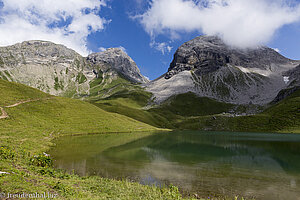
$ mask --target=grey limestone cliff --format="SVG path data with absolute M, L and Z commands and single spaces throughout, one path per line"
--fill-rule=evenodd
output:
M 140 83 L 146 83 L 150 81 L 141 74 L 139 69 L 136 64 L 125 52 L 118 48 L 110 48 L 105 51 L 97 53 L 90 54 L 87 58 L 87 60 L 93 64 L 104 63 L 108 64 L 114 69 L 133 82 Z
M 85 78 L 78 81 L 80 75 L 89 69 L 85 68 L 86 62 L 84 58 L 74 51 L 65 47 L 65 46 L 43 41 L 28 41 L 14 45 L 0 48 L 0 57 L 1 61 L 0 72 L 0 77 L 7 80 L 22 83 L 54 95 L 59 95 L 68 90 L 74 90 L 74 92 L 81 93 L 88 89 L 88 85 Z

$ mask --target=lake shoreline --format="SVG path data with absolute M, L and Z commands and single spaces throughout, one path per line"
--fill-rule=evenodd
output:
M 56 161 L 54 166 L 72 173 L 72 169 L 80 176 L 96 176 L 118 180 L 126 180 L 138 182 L 144 185 L 154 185 L 158 186 L 173 185 L 177 186 L 183 197 L 190 197 L 196 194 L 201 197 L 230 196 L 239 195 L 251 199 L 257 195 L 258 199 L 265 195 L 274 195 L 267 192 L 271 188 L 277 188 L 274 194 L 284 194 L 288 197 L 300 193 L 294 188 L 300 180 L 299 172 L 300 162 L 290 162 L 299 158 L 297 152 L 299 148 L 300 136 L 293 134 L 229 132 L 178 131 L 171 132 L 151 133 L 145 135 L 136 133 L 120 135 L 110 134 L 63 138 L 57 141 L 57 146 L 50 153 Z M 246 187 L 250 192 L 243 192 Z M 255 184 L 248 181 L 248 179 L 253 180 Z
M 46 193 L 57 194 L 60 198 L 72 199 L 76 198 L 80 199 L 91 198 L 103 198 L 105 197 L 126 199 L 127 198 L 165 199 L 174 199 L 172 198 L 182 199 L 181 195 L 176 187 L 172 186 L 169 188 L 162 188 L 152 187 L 124 180 L 121 181 L 117 180 L 92 176 L 86 177 L 81 177 L 75 174 L 68 173 L 63 170 L 56 169 L 52 166 L 42 167 L 33 165 L 28 162 L 33 158 L 46 153 L 54 144 L 54 139 L 65 136 L 88 135 L 84 133 L 74 134 L 57 134 L 51 133 L 46 140 L 37 140 L 44 147 L 35 149 L 34 153 L 26 151 L 26 147 L 22 147 L 22 144 L 12 144 L 15 142 L 7 142 L 11 145 L 0 144 L 4 147 L 5 152 L 11 152 L 12 157 L 1 160 L 0 165 L 1 166 L 0 171 L 7 172 L 0 174 L 1 182 L 5 182 L 7 180 L 15 180 L 13 187 L 6 188 L 4 183 L 0 188 L 0 191 L 4 193 L 10 193 L 17 194 L 22 192 L 17 189 L 25 186 L 20 182 L 28 180 L 32 183 L 25 192 L 31 193 L 32 192 Z M 87 188 L 92 185 L 100 190 L 92 190 Z M 100 134 L 107 134 L 110 132 L 101 132 Z M 101 187 L 99 188 L 100 185 L 106 186 L 106 189 Z M 73 189 L 74 185 L 77 185 L 76 190 Z M 111 134 L 116 134 L 116 132 L 111 132 Z M 29 140 L 31 135 L 27 135 Z M 158 130 L 149 130 L 155 132 Z M 139 131 L 143 133 L 148 131 Z M 1 153 L 3 157 L 3 150 Z M 132 131 L 128 131 L 130 134 Z M 18 179 L 22 181 L 16 181 Z

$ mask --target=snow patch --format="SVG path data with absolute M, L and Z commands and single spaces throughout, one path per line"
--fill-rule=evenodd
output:
M 289 76 L 283 76 L 283 81 L 284 79 L 285 84 L 288 84 L 289 80 Z
M 246 68 L 239 66 L 235 66 L 243 72 L 246 73 L 254 73 L 259 74 L 266 77 L 270 76 L 272 73 L 271 71 L 267 70 L 260 69 L 256 68 Z

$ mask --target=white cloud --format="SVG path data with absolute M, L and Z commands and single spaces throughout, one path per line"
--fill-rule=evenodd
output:
M 116 47 L 120 49 L 127 54 L 128 54 L 126 48 L 122 46 L 118 46 L 120 47 Z
M 98 50 L 100 52 L 106 51 L 108 49 L 104 47 L 99 47 Z
M 209 35 L 218 35 L 228 44 L 239 47 L 252 47 L 267 43 L 272 37 L 276 31 L 284 25 L 298 22 L 300 18 L 300 3 L 293 0 L 193 0 L 152 0 L 149 9 L 143 14 L 137 17 L 140 21 L 146 31 L 150 34 L 152 38 L 160 34 L 167 34 L 173 39 L 180 36 L 181 32 L 188 32 L 197 31 Z
M 166 42 L 159 43 L 154 41 L 154 39 L 150 44 L 151 47 L 154 48 L 159 51 L 164 55 L 166 53 L 170 53 L 173 47 L 168 45 Z
M 122 46 L 118 46 L 120 47 L 109 47 L 112 48 L 117 48 L 121 50 L 127 54 L 128 54 L 126 48 Z M 104 47 L 99 47 L 98 50 L 100 52 L 106 51 L 108 49 Z
M 150 78 L 146 76 L 143 77 L 146 78 L 149 82 L 150 80 Z
M 65 45 L 70 48 L 85 56 L 90 52 L 87 48 L 86 44 L 88 35 L 93 32 L 99 31 L 104 29 L 104 25 L 110 22 L 100 17 L 99 18 L 98 14 L 102 6 L 106 6 L 105 0 L 2 0 L 3 4 L 3 8 L 0 8 L 0 45 L 5 46 L 10 45 L 27 40 L 46 40 Z
M 280 50 L 277 48 L 273 48 L 273 50 L 274 50 L 279 53 L 280 53 Z

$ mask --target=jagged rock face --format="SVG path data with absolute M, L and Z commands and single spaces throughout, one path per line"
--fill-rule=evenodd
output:
M 289 84 L 289 88 L 295 87 L 296 86 L 300 86 L 300 65 L 298 65 L 298 66 L 288 71 L 283 73 L 283 74 L 288 82 Z
M 108 64 L 114 69 L 118 72 L 125 76 L 125 77 L 133 82 L 140 83 L 146 83 L 150 81 L 141 74 L 139 69 L 136 64 L 125 52 L 118 48 L 110 48 L 103 52 L 95 53 L 92 54 L 87 57 L 87 60 L 92 63 L 96 65 L 100 63 L 104 63 Z
M 237 49 L 229 46 L 225 44 L 222 40 L 217 37 L 213 36 L 201 36 L 183 44 L 176 52 L 173 60 L 169 68 L 165 78 L 171 78 L 173 75 L 185 70 L 194 70 L 198 74 L 205 74 L 216 71 L 222 67 L 229 65 L 236 66 L 240 66 L 244 68 L 248 68 L 255 69 L 258 71 L 267 71 L 275 73 L 279 71 L 285 71 L 284 66 L 292 63 L 292 60 L 286 58 L 281 55 L 277 52 L 272 49 L 265 47 L 259 47 L 255 49 Z M 290 69 L 288 65 L 286 69 Z
M 283 74 L 285 72 L 294 69 L 299 62 L 288 59 L 284 57 L 272 49 L 265 47 L 259 47 L 255 49 L 239 49 L 228 46 L 217 37 L 201 36 L 183 44 L 176 52 L 173 60 L 166 74 L 160 78 L 150 83 L 146 86 L 147 90 L 154 93 L 155 98 L 158 103 L 175 94 L 185 93 L 190 91 L 195 93 L 200 96 L 210 97 L 220 101 L 238 104 L 246 104 L 250 103 L 259 104 L 264 104 L 268 103 L 274 99 L 280 90 L 284 89 L 289 84 Z M 180 86 L 177 85 L 180 78 Z
M 69 49 L 62 45 L 58 45 L 50 42 L 40 41 L 27 41 L 14 45 L 0 48 L 0 77 L 7 80 L 21 83 L 41 90 L 54 95 L 62 95 L 67 92 L 78 93 L 78 94 L 83 93 L 88 90 L 89 86 L 86 75 L 88 71 L 85 59 L 73 50 Z
M 135 63 L 123 51 L 116 49 L 111 49 L 105 52 L 98 54 L 93 54 L 86 58 L 83 57 L 74 51 L 65 47 L 65 46 L 43 41 L 27 41 L 19 44 L 6 47 L 0 47 L 0 78 L 24 84 L 36 88 L 53 95 L 57 95 L 73 97 L 82 97 L 90 94 L 90 82 L 97 78 L 97 73 L 101 72 L 102 76 L 106 76 L 106 80 L 111 81 L 117 78 L 120 73 L 135 83 L 146 83 L 148 80 L 141 75 Z

